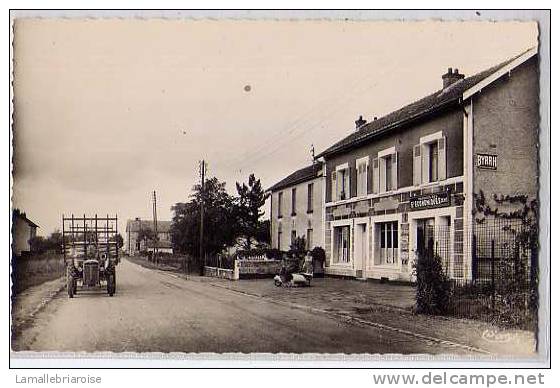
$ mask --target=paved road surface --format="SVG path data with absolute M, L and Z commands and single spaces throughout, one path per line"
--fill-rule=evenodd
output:
M 344 353 L 422 353 L 437 354 L 446 353 L 465 354 L 466 350 L 424 340 L 408 335 L 346 321 L 323 314 L 296 309 L 193 280 L 180 279 L 171 274 L 144 268 L 125 260 L 118 266 L 117 283 L 117 294 L 112 298 L 102 291 L 92 291 L 79 294 L 73 299 L 68 299 L 65 293 L 61 293 L 37 316 L 33 326 L 23 331 L 13 345 L 14 350 L 58 351 L 169 352 L 261 352 L 305 353 L 309 352 Z

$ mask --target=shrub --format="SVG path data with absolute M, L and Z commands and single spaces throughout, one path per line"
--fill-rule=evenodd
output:
M 324 263 L 326 259 L 326 255 L 325 250 L 321 247 L 314 247 L 310 252 L 314 262 L 315 261 L 321 263 L 321 264 Z
M 441 315 L 446 313 L 449 309 L 451 298 L 451 284 L 444 271 L 441 257 L 432 251 L 434 249 L 428 249 L 421 256 L 414 265 L 414 273 L 416 276 L 416 312 L 424 314 Z

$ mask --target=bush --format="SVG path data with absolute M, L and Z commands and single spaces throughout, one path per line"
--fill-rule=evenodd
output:
M 326 255 L 325 250 L 321 247 L 314 247 L 310 252 L 311 255 L 313 259 L 313 261 L 315 261 L 322 264 L 323 263 L 324 263 L 326 259 Z
M 288 256 L 291 257 L 296 258 L 294 257 L 302 258 L 306 253 L 306 242 L 305 237 L 301 236 L 302 237 L 296 237 L 294 242 L 292 243 L 288 252 Z
M 441 257 L 432 251 L 434 249 L 427 249 L 414 265 L 414 273 L 416 276 L 416 310 L 418 313 L 435 315 L 444 315 L 449 309 L 451 298 L 451 284 L 443 269 Z

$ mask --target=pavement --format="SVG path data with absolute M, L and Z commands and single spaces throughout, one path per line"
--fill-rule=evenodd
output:
M 533 355 L 525 333 L 508 334 L 485 331 L 496 329 L 484 324 L 413 315 L 409 309 L 412 287 L 365 283 L 335 279 L 314 279 L 311 288 L 276 288 L 271 279 L 230 281 L 209 278 L 193 277 L 145 268 L 124 259 L 118 267 L 116 296 L 110 298 L 103 290 L 80 292 L 71 300 L 62 291 L 33 318 L 33 324 L 23 329 L 11 343 L 14 351 L 207 352 L 228 353 L 235 352 L 302 353 L 474 355 L 483 356 L 500 354 L 517 355 Z M 374 303 L 370 303 L 371 295 L 377 295 Z

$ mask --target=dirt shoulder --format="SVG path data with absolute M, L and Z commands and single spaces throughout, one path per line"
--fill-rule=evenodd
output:
M 30 287 L 16 296 L 12 306 L 11 314 L 12 322 L 12 339 L 14 340 L 24 328 L 33 323 L 34 317 L 58 294 L 65 288 L 65 277 L 59 278 L 45 282 L 36 286 Z

